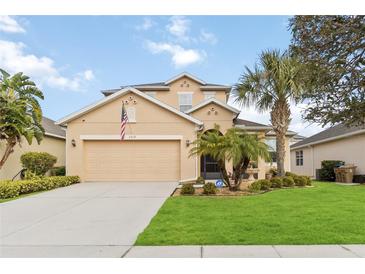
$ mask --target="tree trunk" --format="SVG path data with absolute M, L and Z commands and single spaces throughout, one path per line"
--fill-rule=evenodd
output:
M 286 135 L 290 121 L 290 109 L 289 105 L 286 100 L 278 100 L 274 105 L 271 114 L 271 121 L 274 131 L 276 134 L 276 144 L 277 162 L 277 166 L 278 176 L 285 176 L 284 160 L 285 162 L 285 141 Z
M 230 190 L 233 191 L 237 191 L 242 181 L 242 175 L 246 172 L 250 159 L 246 158 L 244 158 L 239 164 L 235 166 L 233 171 L 234 185 L 230 187 Z
M 13 149 L 16 144 L 16 140 L 7 140 L 6 147 L 3 155 L 0 161 L 0 171 L 2 168 L 9 156 L 13 151 Z
M 277 163 L 277 168 L 278 176 L 280 176 L 280 177 L 285 175 L 284 160 L 285 162 L 285 133 L 280 132 L 276 132 L 277 139 L 276 142 Z
M 222 174 L 223 178 L 223 180 L 226 186 L 230 187 L 230 183 L 228 174 L 226 170 L 225 163 L 225 161 L 223 160 L 219 160 L 218 162 L 217 160 L 218 166 Z

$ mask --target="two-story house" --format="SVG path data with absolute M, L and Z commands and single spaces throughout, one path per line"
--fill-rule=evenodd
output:
M 67 126 L 66 141 L 66 169 L 68 175 L 79 175 L 83 181 L 168 181 L 191 182 L 196 180 L 199 175 L 209 179 L 216 179 L 220 176 L 216 162 L 210 157 L 189 156 L 193 141 L 197 139 L 197 134 L 214 128 L 217 123 L 223 135 L 230 127 L 238 127 L 265 137 L 273 128 L 269 126 L 236 118 L 241 111 L 227 104 L 231 86 L 207 83 L 188 73 L 183 73 L 164 82 L 126 86 L 116 89 L 102 91 L 105 97 L 98 102 L 82 109 L 58 121 L 59 125 Z M 129 119 L 126 129 L 126 136 L 124 140 L 120 141 L 121 111 L 124 103 Z M 259 172 L 258 177 L 264 179 L 268 164 L 259 159 L 258 164 Z M 288 135 L 286 154 L 286 169 L 290 170 L 289 136 Z

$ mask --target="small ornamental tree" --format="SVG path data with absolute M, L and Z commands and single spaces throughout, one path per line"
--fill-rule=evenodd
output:
M 228 129 L 224 135 L 220 134 L 217 126 L 215 130 L 208 131 L 198 136 L 197 140 L 193 142 L 194 147 L 190 150 L 190 155 L 209 155 L 217 161 L 220 170 L 223 178 L 224 184 L 229 187 L 230 190 L 234 191 L 238 190 L 242 180 L 242 176 L 246 171 L 251 160 L 256 161 L 260 158 L 270 161 L 270 155 L 268 151 L 268 146 L 260 139 L 255 135 L 246 133 L 244 130 L 236 128 Z M 232 160 L 233 168 L 232 180 L 229 178 L 225 163 Z
M 46 172 L 50 170 L 54 165 L 57 161 L 57 157 L 45 152 L 30 152 L 23 154 L 21 157 L 21 162 L 23 167 L 25 168 L 29 171 L 38 176 L 42 176 L 46 174 Z
M 39 144 L 44 136 L 44 130 L 41 124 L 42 118 L 42 112 L 39 104 L 38 99 L 43 99 L 43 93 L 37 88 L 35 83 L 30 80 L 29 77 L 20 72 L 12 76 L 0 68 L 0 141 L 2 141 L 2 145 L 0 159 L 0 171 L 9 156 L 14 150 L 15 144 L 21 144 L 23 138 L 31 145 L 34 137 Z

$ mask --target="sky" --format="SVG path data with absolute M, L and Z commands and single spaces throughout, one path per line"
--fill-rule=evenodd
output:
M 236 84 L 245 67 L 253 67 L 261 51 L 269 49 L 287 49 L 291 37 L 288 28 L 288 16 L 0 16 L 0 67 L 11 73 L 22 71 L 33 79 L 43 92 L 46 98 L 41 102 L 44 116 L 57 120 L 94 102 L 103 98 L 100 90 L 135 84 L 164 81 L 182 72 L 188 72 L 207 82 L 230 85 Z M 292 116 L 291 129 L 305 136 L 309 136 L 321 130 L 321 126 L 305 123 L 300 117 L 305 105 L 291 106 Z M 266 124 L 270 123 L 269 113 L 260 113 L 252 108 L 241 108 L 240 118 Z

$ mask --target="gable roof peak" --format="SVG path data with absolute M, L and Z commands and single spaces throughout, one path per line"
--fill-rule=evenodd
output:
M 206 85 L 206 82 L 191 74 L 187 72 L 183 72 L 171 78 L 164 82 L 165 84 L 166 85 L 167 85 L 183 77 L 187 77 L 203 85 Z
M 88 106 L 65 117 L 61 119 L 56 122 L 57 125 L 65 125 L 69 122 L 93 110 L 94 109 L 104 105 L 109 102 L 129 92 L 135 93 L 137 95 L 165 109 L 194 123 L 198 125 L 203 125 L 203 122 L 180 111 L 166 104 L 161 101 L 149 96 L 137 89 L 129 86 L 122 89 L 100 100 L 95 103 Z
M 192 108 L 185 112 L 188 114 L 189 114 L 211 103 L 214 103 L 234 113 L 238 115 L 240 112 L 241 111 L 237 109 L 215 98 L 209 98 L 205 100 L 192 107 Z

